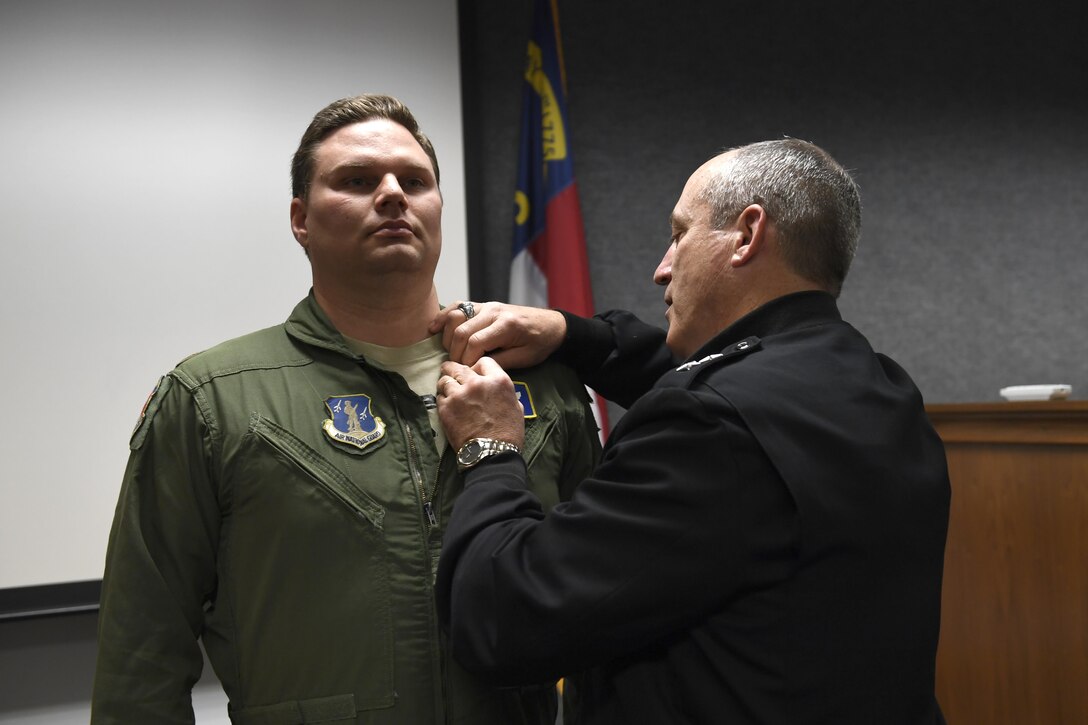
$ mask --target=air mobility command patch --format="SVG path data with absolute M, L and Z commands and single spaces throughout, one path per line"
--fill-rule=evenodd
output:
M 331 417 L 323 422 L 323 430 L 332 440 L 363 449 L 384 437 L 386 427 L 381 418 L 374 416 L 370 408 L 371 399 L 368 395 L 358 394 L 357 395 L 337 396 L 326 398 L 325 403 Z
M 536 418 L 537 414 L 533 403 L 531 393 L 527 384 L 523 382 L 513 381 L 518 400 L 523 409 L 524 414 L 524 418 L 529 419 Z

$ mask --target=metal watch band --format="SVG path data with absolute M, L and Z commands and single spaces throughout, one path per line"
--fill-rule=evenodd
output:
M 512 443 L 496 439 L 484 438 L 475 438 L 467 440 L 458 450 L 456 456 L 459 470 L 463 471 L 471 468 L 486 458 L 504 452 L 512 452 L 520 454 L 520 448 Z

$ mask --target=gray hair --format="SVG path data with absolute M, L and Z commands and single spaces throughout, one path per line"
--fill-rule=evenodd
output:
M 775 225 L 784 259 L 795 273 L 818 284 L 832 294 L 838 296 L 857 248 L 861 224 L 861 204 L 857 185 L 848 172 L 825 151 L 810 142 L 786 138 L 752 144 L 731 149 L 737 153 L 717 166 L 701 191 L 700 198 L 711 205 L 711 225 L 717 229 L 727 226 L 750 204 L 760 204 Z

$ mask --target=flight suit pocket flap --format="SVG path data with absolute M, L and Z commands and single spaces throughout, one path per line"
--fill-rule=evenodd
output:
M 350 481 L 346 475 L 306 444 L 284 428 L 255 412 L 250 418 L 250 430 L 271 445 L 307 473 L 317 482 L 367 519 L 378 529 L 382 529 L 385 513 L 385 509 Z
M 306 725 L 337 722 L 354 721 L 356 717 L 354 695 L 347 694 L 321 698 L 293 701 L 239 710 L 230 712 L 231 722 L 235 725 Z

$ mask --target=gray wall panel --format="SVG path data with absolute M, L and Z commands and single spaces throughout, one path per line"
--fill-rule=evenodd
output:
M 661 294 L 649 279 L 668 239 L 667 217 L 689 173 L 722 147 L 790 134 L 821 144 L 856 173 L 865 206 L 861 248 L 840 302 L 845 316 L 913 374 L 928 402 L 997 401 L 1000 386 L 1055 381 L 1074 385 L 1074 398 L 1088 395 L 1084 233 L 1088 216 L 1088 53 L 1076 4 L 1046 0 L 1029 14 L 982 3 L 765 2 L 753 7 L 734 3 L 670 2 L 580 3 L 560 0 L 559 8 L 569 86 L 571 147 L 582 200 L 597 309 L 624 307 L 663 324 Z M 502 299 L 506 294 L 521 67 L 528 30 L 528 2 L 475 1 L 464 25 L 465 83 L 478 101 L 466 110 L 466 164 L 481 169 L 480 188 L 470 190 L 470 243 L 487 259 L 471 280 L 474 297 Z

